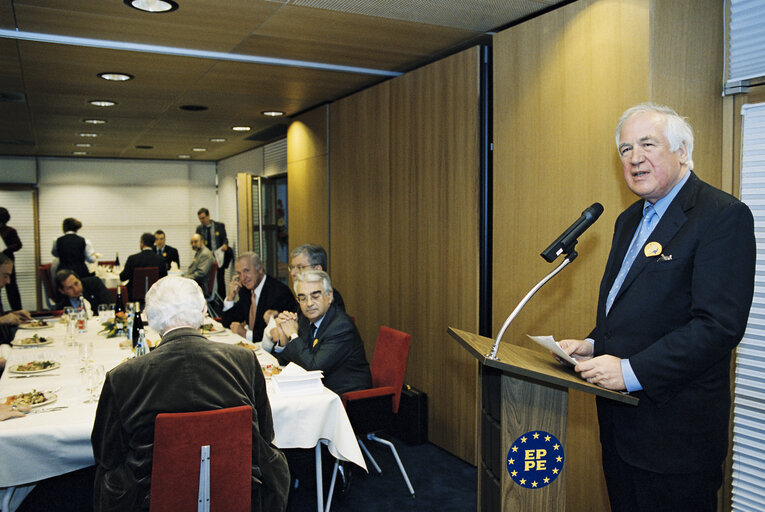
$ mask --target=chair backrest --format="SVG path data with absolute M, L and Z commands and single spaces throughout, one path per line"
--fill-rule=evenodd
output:
M 381 325 L 379 332 L 370 369 L 372 377 L 372 384 L 373 388 L 388 386 L 392 387 L 396 392 L 393 398 L 393 412 L 397 413 L 399 407 L 400 397 L 405 375 L 411 338 L 409 334 Z
M 132 280 L 130 284 L 132 293 L 131 298 L 132 301 L 139 301 L 143 302 L 147 291 L 159 278 L 159 269 L 156 267 L 139 267 L 134 269 Z
M 200 469 L 200 452 L 202 446 L 210 445 L 210 501 L 212 510 L 248 512 L 251 504 L 252 454 L 252 409 L 249 405 L 231 408 L 187 413 L 161 413 L 156 416 L 150 496 L 150 511 L 197 510 Z
M 38 274 L 46 295 L 46 303 L 49 309 L 51 309 L 55 306 L 57 294 L 53 282 L 53 278 L 51 272 L 51 263 L 43 264 L 38 267 Z
M 213 262 L 213 264 L 210 271 L 210 275 L 208 281 L 208 287 L 206 300 L 209 302 L 213 300 L 215 296 L 217 288 L 217 274 L 218 266 L 217 262 Z
M 98 260 L 96 265 L 107 267 L 114 267 L 116 260 Z

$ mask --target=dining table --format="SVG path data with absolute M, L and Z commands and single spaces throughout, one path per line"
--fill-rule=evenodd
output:
M 88 390 L 88 382 L 81 369 L 87 364 L 101 366 L 106 372 L 135 355 L 129 340 L 123 336 L 107 338 L 97 317 L 87 320 L 86 331 L 68 335 L 65 320 L 49 318 L 45 327 L 18 329 L 7 357 L 6 369 L 0 380 L 0 404 L 11 395 L 36 391 L 41 392 L 46 401 L 34 407 L 25 416 L 0 422 L 0 497 L 2 501 L 2 512 L 10 511 L 14 492 L 23 495 L 35 482 L 94 465 L 94 458 L 90 440 L 100 388 L 93 395 Z M 365 462 L 351 425 L 339 396 L 322 385 L 311 391 L 297 394 L 285 392 L 267 376 L 267 389 L 272 412 L 275 434 L 274 445 L 282 449 L 293 448 L 314 449 L 316 466 L 317 511 L 324 511 L 321 452 L 324 444 L 333 458 L 351 462 L 366 470 Z M 235 344 L 240 343 L 255 351 L 262 368 L 279 368 L 277 360 L 269 353 L 260 349 L 259 344 L 252 344 L 210 319 L 211 330 L 204 333 L 211 342 Z M 53 367 L 34 373 L 23 373 L 18 366 L 32 361 L 52 361 Z M 153 346 L 159 342 L 160 336 L 147 326 L 147 338 Z M 42 344 L 20 345 L 21 341 L 35 336 L 46 341 Z M 78 346 L 92 342 L 93 354 L 83 356 Z M 327 499 L 327 511 L 332 499 Z

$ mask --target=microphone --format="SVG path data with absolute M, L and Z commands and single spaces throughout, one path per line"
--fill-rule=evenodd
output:
M 596 202 L 592 205 L 583 211 L 581 216 L 567 229 L 546 249 L 540 255 L 548 262 L 553 262 L 556 258 L 562 254 L 568 254 L 572 252 L 577 242 L 578 237 L 592 225 L 597 220 L 604 210 L 601 204 Z

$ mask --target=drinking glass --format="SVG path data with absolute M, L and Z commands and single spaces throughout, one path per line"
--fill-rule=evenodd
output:
M 85 366 L 81 375 L 81 381 L 86 394 L 86 399 L 83 403 L 90 403 L 98 401 L 104 380 L 104 369 L 103 365 L 91 362 Z
M 78 330 L 77 327 L 77 310 L 72 307 L 64 307 L 64 317 L 66 321 L 66 345 L 71 347 L 76 345 L 75 336 Z
M 99 323 L 106 323 L 109 319 L 109 310 L 110 304 L 99 304 L 98 309 L 98 317 Z M 112 306 L 112 313 L 113 311 L 113 304 Z
M 78 351 L 81 365 L 81 369 L 84 370 L 87 366 L 93 362 L 94 344 L 92 340 L 84 340 L 79 342 L 78 347 Z

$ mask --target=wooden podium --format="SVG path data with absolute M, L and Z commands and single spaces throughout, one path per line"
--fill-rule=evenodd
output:
M 516 439 L 527 432 L 540 430 L 553 434 L 566 448 L 568 389 L 575 389 L 636 406 L 639 400 L 630 395 L 605 389 L 588 383 L 571 369 L 559 364 L 549 354 L 506 343 L 500 345 L 496 360 L 487 359 L 495 340 L 449 327 L 447 332 L 480 362 L 480 399 L 478 467 L 479 473 L 478 494 L 478 512 L 515 511 L 566 511 L 565 467 L 551 484 L 535 489 L 528 489 L 517 484 L 511 479 L 506 467 L 506 455 Z

